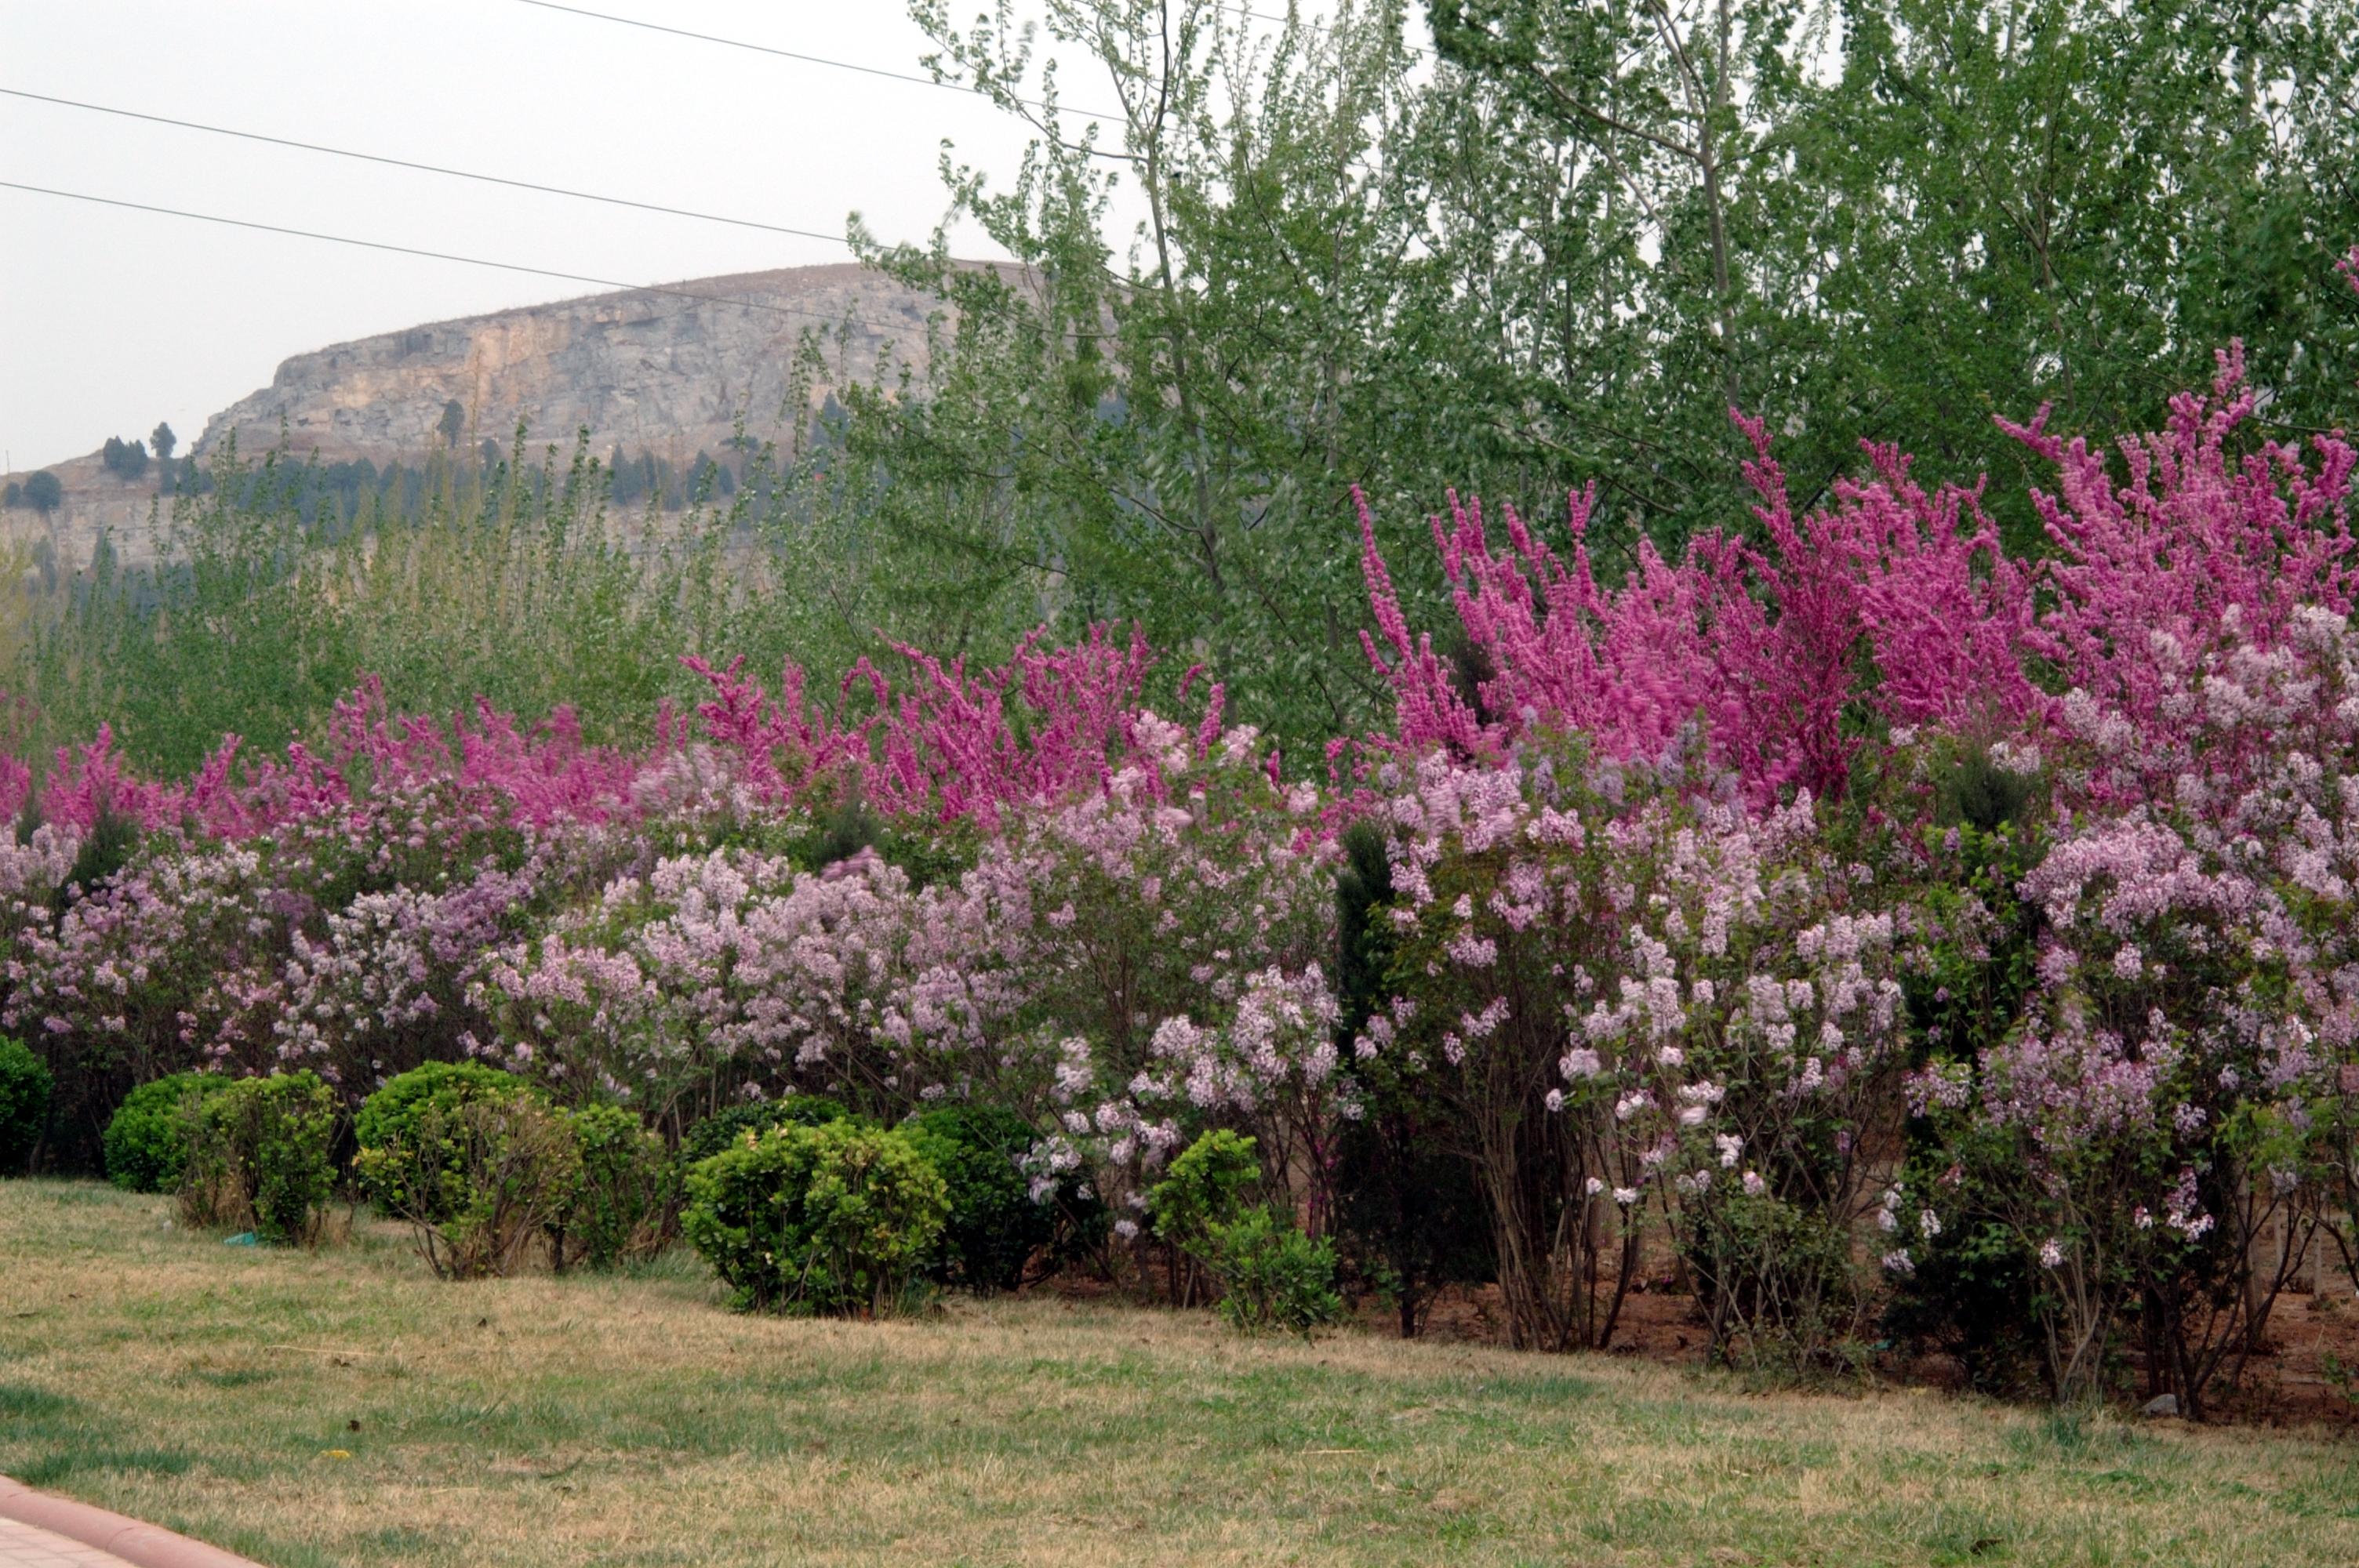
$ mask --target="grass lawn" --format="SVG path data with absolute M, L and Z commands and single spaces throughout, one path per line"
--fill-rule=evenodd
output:
M 240 1249 L 168 1227 L 169 1205 L 87 1184 L 0 1182 L 0 1472 L 189 1531 L 275 1564 L 1332 1563 L 2332 1564 L 2359 1563 L 2359 1446 L 2288 1433 L 2076 1423 L 1916 1390 L 1847 1397 L 1748 1393 L 1730 1381 L 1602 1357 L 1550 1358 L 1350 1335 L 1315 1344 L 1239 1341 L 1204 1316 L 1038 1299 L 952 1304 L 932 1320 L 879 1325 L 733 1316 L 690 1261 L 637 1276 L 438 1284 L 389 1230 L 311 1254 Z

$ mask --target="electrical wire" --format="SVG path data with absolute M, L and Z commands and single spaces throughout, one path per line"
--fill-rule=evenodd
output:
M 834 324 L 846 322 L 881 332 L 894 329 L 858 315 L 835 315 L 727 296 L 704 294 L 668 287 L 639 284 L 571 272 L 171 208 L 9 180 L 0 180 L 0 188 L 159 215 L 164 215 L 254 231 L 598 286 L 618 291 L 667 297 L 797 317 Z
M 546 0 L 516 0 L 520 4 L 575 16 L 859 73 L 903 82 L 963 93 L 976 91 L 967 85 L 716 35 Z M 1060 105 L 1068 112 L 1111 124 L 1122 123 L 1122 115 Z M 1045 112 L 1049 106 L 1043 101 L 1016 97 L 1014 101 Z
M 664 205 L 322 145 L 2 86 L 0 95 L 275 146 L 463 179 L 848 245 L 844 235 Z

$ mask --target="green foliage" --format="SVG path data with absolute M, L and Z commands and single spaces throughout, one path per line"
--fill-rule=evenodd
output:
M 1343 830 L 1337 844 L 1343 855 L 1337 872 L 1337 945 L 1336 986 L 1340 1012 L 1336 1032 L 1339 1054 L 1349 1059 L 1351 1043 L 1385 999 L 1385 986 L 1394 947 L 1383 914 L 1394 893 L 1389 854 L 1382 833 L 1371 823 L 1356 820 Z
M 185 1166 L 194 1121 L 203 1104 L 234 1081 L 219 1073 L 194 1071 L 175 1074 L 136 1087 L 112 1116 L 102 1137 L 104 1173 L 115 1186 L 143 1194 L 178 1191 Z
M 1867 1279 L 1854 1256 L 1855 1237 L 1846 1217 L 1786 1200 L 1774 1190 L 1752 1195 L 1725 1182 L 1714 1184 L 1715 1201 L 1691 1203 L 1683 1210 L 1678 1240 L 1719 1358 L 1756 1370 L 1788 1374 L 1855 1370 L 1864 1358 L 1861 1331 L 1867 1323 Z
M 557 1229 L 575 1205 L 583 1205 L 592 1223 L 621 1227 L 626 1193 L 611 1192 L 594 1196 L 584 1191 L 582 1157 L 571 1119 L 520 1083 L 517 1087 L 426 1096 L 381 1142 L 363 1141 L 354 1157 L 354 1172 L 396 1216 L 409 1222 L 421 1257 L 443 1279 L 468 1279 L 507 1274 L 535 1238 Z M 618 1166 L 631 1168 L 634 1150 L 608 1148 L 600 1174 L 612 1177 Z M 613 1230 L 601 1239 L 621 1247 Z
M 338 1119 L 332 1091 L 315 1074 L 304 1071 L 234 1081 L 198 1102 L 181 1193 L 183 1214 L 190 1224 L 243 1226 L 266 1243 L 288 1246 L 312 1240 L 335 1177 L 330 1153 Z
M 678 1185 L 677 1171 L 661 1140 L 631 1112 L 614 1106 L 589 1106 L 567 1115 L 578 1161 L 576 1180 L 554 1213 L 549 1227 L 552 1260 L 560 1269 L 577 1260 L 596 1271 L 608 1269 L 631 1257 L 651 1255 L 664 1241 Z
M 457 1130 L 451 1119 L 462 1107 L 480 1101 L 506 1100 L 522 1093 L 538 1093 L 524 1079 L 478 1062 L 435 1062 L 395 1076 L 364 1100 L 354 1119 L 354 1141 L 364 1157 L 354 1163 L 363 1189 L 387 1217 L 416 1217 L 430 1223 L 443 1217 L 439 1197 L 459 1173 L 440 1170 L 425 1162 L 427 1152 L 437 1146 L 429 1121 L 447 1134 Z
M 136 439 L 126 442 L 116 437 L 109 437 L 102 447 L 101 456 L 102 467 L 108 473 L 126 481 L 136 481 L 145 475 L 149 460 L 146 446 Z
M 1254 1207 L 1227 1222 L 1211 1224 L 1206 1229 L 1208 1264 L 1223 1292 L 1217 1308 L 1224 1321 L 1245 1334 L 1281 1331 L 1310 1337 L 1315 1330 L 1343 1321 L 1347 1314 L 1335 1286 L 1335 1257 L 1330 1241 L 1308 1238 L 1287 1218 L 1266 1207 Z
M 1942 857 L 1924 892 L 1929 939 L 1906 982 L 1914 1064 L 1978 1064 L 1984 1052 L 2001 1044 L 2034 987 L 2045 918 L 2017 890 L 2048 849 L 2035 822 L 2036 782 L 2000 771 L 1979 751 L 1951 759 L 1942 774 L 1933 851 Z M 2021 1237 L 1996 1217 L 2024 1175 L 2012 1148 L 1989 1141 L 1980 1124 L 1941 1128 L 1926 1119 L 1911 1119 L 1899 1184 L 1957 1218 L 1939 1235 L 1911 1237 L 1912 1271 L 1893 1281 L 1884 1311 L 1885 1330 L 1894 1339 L 1954 1355 L 1976 1389 L 2014 1394 L 2038 1383 L 2047 1371 L 2038 1325 L 2042 1276 Z
M 18 1039 L 0 1037 L 0 1176 L 22 1172 L 40 1141 L 47 1123 L 53 1082 L 49 1067 Z
M 109 722 L 127 757 L 145 771 L 190 772 L 232 732 L 252 751 L 274 751 L 324 724 L 332 705 L 367 675 L 380 676 L 397 708 L 454 712 L 482 695 L 507 710 L 536 715 L 571 706 L 592 741 L 644 741 L 664 699 L 696 696 L 699 682 L 679 664 L 682 650 L 746 654 L 759 665 L 791 651 L 824 665 L 867 642 L 832 628 L 819 643 L 784 641 L 813 624 L 796 595 L 779 596 L 775 561 L 752 543 L 761 515 L 784 504 L 774 478 L 739 493 L 725 510 L 699 506 L 652 541 L 607 514 L 603 468 L 587 455 L 517 446 L 484 463 L 437 454 L 424 470 L 297 462 L 277 454 L 250 465 L 226 449 L 202 474 L 184 463 L 155 563 L 125 566 L 111 556 L 36 605 L 32 638 L 5 684 L 37 696 L 39 717 L 28 751 L 84 738 Z
M 678 1161 L 683 1169 L 782 1125 L 814 1127 L 852 1118 L 852 1113 L 838 1101 L 820 1095 L 793 1094 L 773 1099 L 742 1102 L 714 1113 L 693 1125 L 681 1141 Z
M 1019 1163 L 1035 1141 L 1031 1126 L 1009 1110 L 985 1106 L 951 1106 L 927 1111 L 903 1126 L 902 1131 L 944 1178 L 950 1208 L 933 1272 L 944 1281 L 985 1292 L 1014 1288 L 1021 1281 L 1027 1260 L 1059 1238 L 1059 1208 L 1046 1201 L 1035 1201 Z
M 136 820 L 103 805 L 86 835 L 82 837 L 60 892 L 74 890 L 87 895 L 121 871 L 138 851 L 143 838 Z
M 53 473 L 45 470 L 29 475 L 17 490 L 21 503 L 31 508 L 45 517 L 62 504 L 63 495 L 61 483 Z
M 814 1128 L 786 1124 L 696 1164 L 688 1173 L 682 1232 L 732 1290 L 740 1309 L 886 1315 L 908 1304 L 920 1272 L 937 1248 L 951 1206 L 944 1179 L 904 1134 L 838 1119 Z
M 1912 1235 L 1909 1246 L 1914 1270 L 1893 1282 L 1883 1313 L 1884 1330 L 1895 1342 L 1937 1350 L 1955 1357 L 1973 1389 L 1995 1396 L 2017 1396 L 2040 1388 L 2047 1376 L 2038 1306 L 2045 1281 L 2031 1249 L 2012 1227 L 1992 1217 L 2005 1212 L 2006 1195 L 2025 1179 L 2012 1150 L 1956 1133 L 1937 1143 L 1924 1129 L 1912 1129 L 1911 1156 L 1900 1178 L 1907 1191 L 1928 1195 L 1958 1217 L 1936 1236 Z
M 1402 1338 L 1419 1334 L 1437 1290 L 1445 1284 L 1486 1279 L 1491 1268 L 1491 1222 L 1470 1162 L 1451 1142 L 1446 1120 L 1415 1083 L 1405 1082 L 1391 1063 L 1360 1064 L 1352 1044 L 1385 997 L 1396 944 L 1382 913 L 1392 898 L 1392 874 L 1384 838 L 1370 824 L 1355 823 L 1340 837 L 1343 860 L 1337 874 L 1337 1055 L 1359 1084 L 1364 1112 L 1341 1127 L 1336 1156 L 1337 1228 L 1362 1272 L 1394 1299 Z
M 1261 1174 L 1256 1139 L 1223 1128 L 1205 1132 L 1171 1162 L 1164 1177 L 1147 1194 L 1157 1235 L 1200 1257 L 1205 1253 L 1213 1228 L 1237 1220 Z

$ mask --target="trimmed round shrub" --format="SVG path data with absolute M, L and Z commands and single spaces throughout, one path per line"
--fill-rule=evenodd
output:
M 679 1161 L 684 1169 L 745 1141 L 748 1134 L 757 1136 L 781 1125 L 815 1127 L 840 1120 L 859 1119 L 837 1100 L 818 1095 L 792 1094 L 776 1098 L 745 1102 L 716 1112 L 693 1125 L 681 1141 Z
M 1230 1221 L 1211 1223 L 1206 1233 L 1209 1266 L 1222 1291 L 1218 1312 L 1230 1325 L 1248 1335 L 1277 1330 L 1310 1336 L 1318 1329 L 1342 1321 L 1346 1314 L 1343 1302 L 1335 1288 L 1335 1257 L 1329 1240 L 1306 1237 L 1288 1217 L 1267 1207 L 1255 1207 Z
M 337 1119 L 334 1097 L 328 1085 L 309 1070 L 236 1080 L 202 1100 L 192 1117 L 192 1133 L 182 1188 L 182 1214 L 193 1225 L 244 1226 L 266 1244 L 298 1244 L 312 1240 L 333 1184 L 330 1153 Z
M 413 1101 L 389 1132 L 380 1125 L 381 1141 L 363 1145 L 354 1155 L 354 1172 L 396 1216 L 409 1222 L 420 1255 L 439 1276 L 454 1280 L 505 1275 L 518 1264 L 536 1238 L 550 1233 L 579 1195 L 582 1168 L 572 1118 L 519 1082 L 505 1088 L 479 1083 Z
M 611 1105 L 586 1107 L 568 1114 L 577 1154 L 576 1177 L 549 1227 L 551 1261 L 560 1270 L 574 1260 L 603 1271 L 628 1258 L 653 1254 L 665 1240 L 679 1177 L 662 1141 L 631 1112 Z
M 935 1252 L 950 1206 L 943 1177 L 903 1133 L 859 1124 L 846 1118 L 812 1128 L 787 1123 L 701 1162 L 689 1171 L 682 1232 L 729 1287 L 739 1309 L 882 1316 L 909 1304 L 923 1268 Z
M 364 1157 L 354 1162 L 363 1189 L 385 1216 L 434 1221 L 445 1217 L 435 1206 L 442 1184 L 436 1171 L 419 1167 L 417 1157 L 420 1149 L 445 1144 L 427 1136 L 427 1122 L 434 1121 L 438 1134 L 451 1133 L 450 1117 L 462 1107 L 481 1101 L 506 1100 L 520 1093 L 539 1097 L 540 1091 L 524 1078 L 479 1063 L 429 1063 L 391 1078 L 364 1102 L 354 1119 L 354 1141 Z
M 16 1173 L 26 1168 L 46 1126 L 53 1085 L 52 1076 L 44 1063 L 22 1043 L 11 1038 L 0 1038 L 0 1174 Z
M 190 1071 L 156 1079 L 134 1088 L 113 1116 L 103 1135 L 102 1151 L 106 1176 L 115 1186 L 136 1193 L 171 1193 L 179 1187 L 192 1130 L 190 1119 L 200 1107 L 234 1081 L 223 1074 Z
M 903 1124 L 902 1130 L 944 1178 L 950 1208 L 938 1256 L 930 1271 L 940 1281 L 983 1292 L 1012 1289 L 1020 1283 L 1026 1265 L 1037 1251 L 1054 1245 L 1059 1234 L 1059 1211 L 1051 1202 L 1035 1200 L 1020 1163 L 1037 1136 L 1027 1122 L 1011 1111 L 992 1107 L 957 1106 L 931 1109 Z

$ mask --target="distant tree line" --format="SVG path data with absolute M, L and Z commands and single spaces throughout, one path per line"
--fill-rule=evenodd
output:
M 627 456 L 621 443 L 616 444 L 609 462 L 612 482 L 611 499 L 616 506 L 641 505 L 655 497 L 660 510 L 674 511 L 701 501 L 734 495 L 739 480 L 735 472 L 701 449 L 684 468 L 644 449 L 635 458 Z
M 34 473 L 22 481 L 8 481 L 0 495 L 0 503 L 10 509 L 28 507 L 46 517 L 62 503 L 62 489 L 60 481 L 53 473 L 45 470 Z

